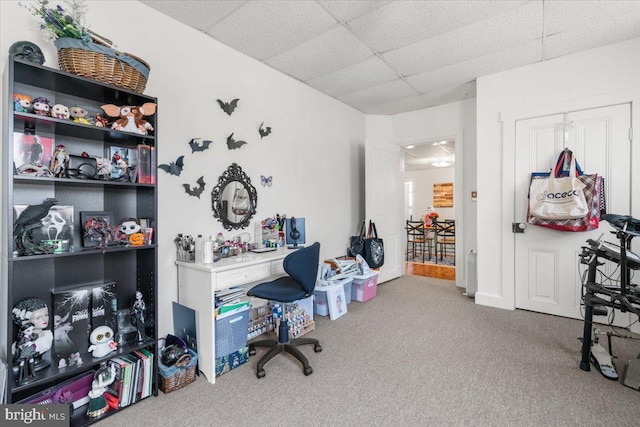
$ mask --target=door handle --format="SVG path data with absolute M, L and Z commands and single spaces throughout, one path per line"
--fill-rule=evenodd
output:
M 515 233 L 524 233 L 525 227 L 526 229 L 526 224 L 524 223 L 518 223 L 514 222 L 513 224 L 512 222 L 512 232 Z

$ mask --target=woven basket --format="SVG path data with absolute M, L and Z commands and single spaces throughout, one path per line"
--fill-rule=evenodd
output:
M 172 367 L 167 367 L 161 363 L 158 363 L 160 375 L 159 378 L 159 389 L 166 394 L 184 387 L 195 381 L 196 379 L 197 354 L 191 350 L 189 350 L 191 358 L 183 362 L 179 361 Z
M 61 70 L 77 75 L 120 87 L 140 93 L 144 91 L 149 76 L 150 66 L 143 60 L 131 54 L 119 52 L 111 48 L 101 44 L 69 38 L 58 38 L 55 43 L 58 50 L 58 62 Z

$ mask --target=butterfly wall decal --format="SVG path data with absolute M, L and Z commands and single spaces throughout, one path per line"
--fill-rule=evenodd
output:
M 234 111 L 238 105 L 239 99 L 235 98 L 237 99 L 235 99 L 228 103 L 223 101 L 219 99 L 217 99 L 217 101 L 221 108 L 226 114 L 230 116 Z
M 263 175 L 261 175 L 261 185 L 264 187 L 271 187 L 272 183 L 272 176 L 269 176 L 267 177 Z

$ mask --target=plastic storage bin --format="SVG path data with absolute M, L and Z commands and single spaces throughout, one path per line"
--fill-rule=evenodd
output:
M 377 286 L 378 272 L 372 271 L 363 275 L 356 275 L 352 276 L 353 281 L 352 286 L 352 299 L 361 302 L 365 302 L 375 297 L 377 292 Z
M 329 310 L 327 296 L 327 290 L 333 286 L 344 286 L 345 298 L 348 305 L 352 299 L 352 292 L 351 285 L 353 278 L 345 278 L 338 281 L 331 285 L 327 286 L 316 286 L 314 292 L 315 297 L 314 300 L 314 313 L 318 315 L 325 316 L 329 316 Z
M 246 307 L 239 311 L 226 313 L 217 316 L 215 324 L 215 351 L 216 359 L 229 355 L 241 349 L 247 345 L 247 333 L 250 314 L 249 307 Z

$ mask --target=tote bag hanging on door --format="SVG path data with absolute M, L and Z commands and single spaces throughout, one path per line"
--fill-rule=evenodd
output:
M 384 263 L 384 251 L 383 240 L 378 237 L 377 230 L 374 222 L 370 221 L 367 236 L 364 241 L 364 245 L 365 253 L 364 257 L 369 267 L 375 269 L 381 267 Z

